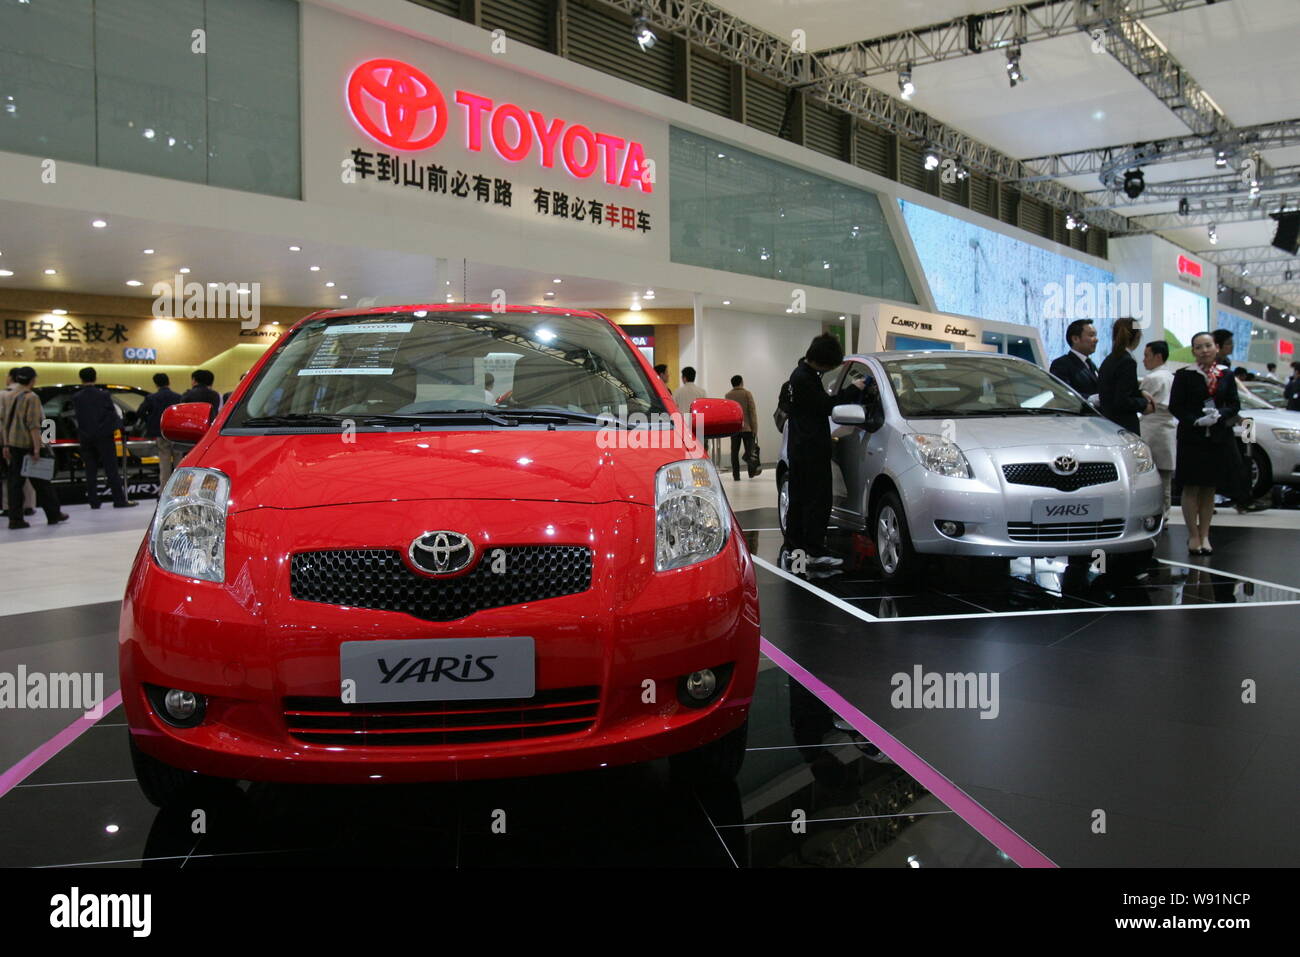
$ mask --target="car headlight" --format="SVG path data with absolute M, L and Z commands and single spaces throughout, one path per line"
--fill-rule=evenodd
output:
M 175 471 L 161 494 L 151 529 L 151 552 L 159 567 L 176 574 L 216 582 L 224 581 L 224 557 L 229 479 L 223 472 L 206 468 L 184 467 Z
M 1118 434 L 1126 443 L 1125 450 L 1130 458 L 1133 474 L 1142 474 L 1155 469 L 1154 459 L 1149 446 L 1140 436 L 1130 431 L 1124 430 Z
M 947 477 L 962 478 L 971 478 L 973 474 L 968 461 L 958 446 L 953 442 L 939 435 L 920 433 L 914 433 L 907 436 L 911 446 L 921 464 L 927 469 Z
M 1284 443 L 1293 444 L 1300 443 L 1300 430 L 1290 429 L 1274 428 L 1272 431 L 1275 438 L 1279 441 Z
M 659 468 L 655 478 L 656 500 L 656 571 L 664 571 L 679 568 L 705 560 L 719 553 L 725 544 L 730 526 L 730 511 L 716 470 L 708 459 L 691 459 L 672 463 Z

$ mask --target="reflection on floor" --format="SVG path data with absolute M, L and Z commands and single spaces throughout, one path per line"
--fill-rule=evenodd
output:
M 751 717 L 749 752 L 737 783 L 688 791 L 672 786 L 664 761 L 581 774 L 453 785 L 354 787 L 260 785 L 219 788 L 158 812 L 144 801 L 131 772 L 121 708 L 114 711 L 0 800 L 0 863 L 9 866 L 89 865 L 162 867 L 415 865 L 420 866 L 1013 866 L 1009 860 L 772 663 L 764 658 Z
M 902 586 L 883 581 L 869 542 L 863 535 L 834 528 L 828 536 L 827 547 L 847 559 L 842 570 L 801 569 L 781 553 L 782 539 L 780 531 L 761 528 L 744 533 L 751 552 L 772 566 L 792 573 L 874 618 L 882 619 L 1148 607 L 1300 602 L 1300 590 L 1250 580 L 1215 570 L 1202 559 L 1190 557 L 1183 561 L 1154 558 L 1140 567 L 1125 567 L 1117 561 L 1105 572 L 1100 559 L 1020 558 L 998 562 L 993 560 L 933 559 L 918 580 Z M 746 516 L 747 526 L 762 521 L 751 513 Z

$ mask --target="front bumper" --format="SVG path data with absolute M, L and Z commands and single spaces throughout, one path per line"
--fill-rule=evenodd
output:
M 218 777 L 285 782 L 445 781 L 562 772 L 656 759 L 706 744 L 744 723 L 753 693 L 758 654 L 758 613 L 752 561 L 735 531 L 720 555 L 694 566 L 662 574 L 653 572 L 654 511 L 641 505 L 563 506 L 560 519 L 554 502 L 391 502 L 301 510 L 258 509 L 230 516 L 227 537 L 227 579 L 221 584 L 185 579 L 160 570 L 141 546 L 120 617 L 120 660 L 124 705 L 132 734 L 142 750 L 170 765 Z M 535 640 L 538 691 L 595 687 L 599 700 L 591 725 L 581 732 L 514 740 L 416 746 L 312 744 L 289 732 L 287 698 L 340 698 L 339 646 L 343 641 L 489 637 L 527 634 Z M 455 622 L 425 621 L 404 613 L 335 606 L 290 598 L 289 554 L 306 549 L 374 547 L 400 543 L 429 528 L 457 528 L 486 542 L 586 544 L 594 550 L 592 587 L 579 594 L 477 611 Z M 144 684 L 195 691 L 210 698 L 203 724 L 176 729 L 158 716 L 145 693 Z M 734 665 L 724 690 L 702 709 L 678 702 L 677 680 L 695 670 Z

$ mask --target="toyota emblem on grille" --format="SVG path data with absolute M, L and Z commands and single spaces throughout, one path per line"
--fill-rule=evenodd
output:
M 470 539 L 461 533 L 449 531 L 429 531 L 414 539 L 408 552 L 411 562 L 416 568 L 433 575 L 449 575 L 467 568 L 474 559 L 475 549 Z
M 1073 475 L 1078 469 L 1078 461 L 1073 455 L 1063 455 L 1055 458 L 1051 463 L 1051 467 L 1054 472 L 1060 475 Z

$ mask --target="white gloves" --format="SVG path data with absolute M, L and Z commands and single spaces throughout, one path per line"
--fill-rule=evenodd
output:
M 1094 394 L 1087 397 L 1087 402 L 1094 408 L 1100 409 L 1101 400 L 1099 394 Z
M 1218 422 L 1221 416 L 1217 408 L 1212 409 L 1200 418 L 1196 419 L 1193 425 L 1208 427 L 1212 426 Z

